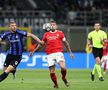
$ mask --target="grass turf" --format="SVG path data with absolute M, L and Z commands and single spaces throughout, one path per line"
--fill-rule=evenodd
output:
M 12 75 L 13 74 L 9 74 L 8 78 L 7 78 L 2 82 L 0 82 L 0 90 L 53 90 L 53 84 L 49 77 L 49 71 L 46 69 L 37 69 L 31 70 L 33 69 L 30 69 L 26 70 L 18 70 L 17 72 L 17 76 L 15 80 L 13 80 Z M 70 83 L 70 87 L 66 87 L 61 79 L 61 77 L 60 70 L 56 70 L 57 75 L 58 79 L 59 89 L 57 90 L 108 90 L 108 76 L 107 74 L 105 75 L 104 76 L 105 81 L 102 82 L 98 80 L 98 76 L 96 74 L 95 78 L 95 81 L 91 81 L 90 78 L 90 70 L 85 70 L 79 69 L 81 70 L 75 69 L 68 69 L 67 72 L 67 79 L 68 79 Z M 0 71 L 1 74 L 3 72 L 1 71 Z

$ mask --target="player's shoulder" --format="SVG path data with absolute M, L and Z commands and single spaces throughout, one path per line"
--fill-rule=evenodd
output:
M 19 34 L 23 34 L 27 33 L 27 32 L 20 29 L 18 29 L 15 31 Z
M 107 33 L 103 30 L 100 30 L 100 32 L 105 33 Z
M 46 32 L 42 35 L 44 35 L 44 37 L 50 34 L 50 32 Z
M 89 33 L 95 33 L 97 31 L 95 30 L 94 30 Z
M 46 34 L 50 34 L 50 30 L 49 32 L 45 32 L 44 35 Z
M 5 31 L 7 32 L 3 32 L 5 33 L 0 36 L 4 35 L 7 35 L 12 33 L 9 31 Z
M 88 34 L 88 37 L 91 37 L 96 34 L 94 34 L 95 32 L 95 30 L 92 31 L 91 30 Z
M 58 32 L 62 33 L 64 32 L 59 29 L 57 31 Z
M 90 35 L 95 33 L 97 31 L 94 30 L 89 32 Z
M 22 32 L 22 30 L 21 29 L 17 29 L 16 32 Z
M 58 33 L 63 34 L 63 31 L 59 30 L 57 30 Z

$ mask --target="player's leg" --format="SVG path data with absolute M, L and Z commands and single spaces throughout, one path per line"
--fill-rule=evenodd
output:
M 63 61 L 59 61 L 58 64 L 60 65 L 62 78 L 63 81 L 66 86 L 69 87 L 69 83 L 66 78 L 67 70 L 66 69 L 65 62 Z
M 97 65 L 98 64 L 97 68 L 96 68 L 99 76 L 99 80 L 102 81 L 104 81 L 101 68 L 101 61 L 103 54 L 103 49 L 102 47 L 99 51 L 99 60 L 98 58 L 99 62 L 96 61 Z
M 50 77 L 54 84 L 54 88 L 58 88 L 57 77 L 56 76 L 55 69 L 55 65 L 51 66 L 49 68 L 50 73 Z
M 16 75 L 16 69 L 12 70 L 10 73 L 14 74 L 13 75 L 13 79 L 15 79 Z M 4 71 L 8 68 L 6 67 L 4 67 L 3 70 Z
M 0 75 L 0 82 L 3 81 L 8 75 L 11 71 L 15 70 L 16 68 L 19 64 L 21 60 L 21 56 L 18 56 L 18 57 L 17 56 L 8 56 L 4 64 L 4 66 L 7 66 L 8 65 L 7 69 Z M 10 57 L 12 57 L 11 59 Z M 7 63 L 9 63 L 9 65 Z M 10 62 L 10 61 L 12 61 Z M 7 61 L 8 61 L 8 62 Z M 7 63 L 6 63 L 7 62 Z
M 17 78 L 16 77 L 16 69 L 12 70 L 11 72 L 13 75 L 13 79 Z
M 94 58 L 96 59 L 96 69 L 99 75 L 99 77 L 103 76 L 101 74 L 101 66 L 100 68 L 101 61 L 99 57 Z
M 0 82 L 5 79 L 8 75 L 8 73 L 4 71 L 8 68 L 10 61 L 10 56 L 8 55 L 7 54 L 4 64 L 3 72 L 0 76 Z
M 13 79 L 15 79 L 16 75 L 16 69 L 12 70 L 10 73 L 14 74 L 13 75 Z M 3 73 L 7 68 L 8 67 L 3 67 Z
M 104 63 L 104 72 L 102 73 L 106 74 L 106 72 L 107 60 L 105 58 Z
M 13 75 L 13 79 L 15 79 L 16 75 L 16 69 L 12 70 L 10 73 L 14 74 Z M 4 66 L 3 69 L 3 73 L 7 68 L 7 66 Z
M 91 73 L 90 72 L 91 78 L 91 80 L 94 81 L 94 77 L 96 69 L 96 64 L 95 64 Z M 92 52 L 94 56 L 94 58 L 97 57 L 97 52 L 96 48 L 93 47 L 92 50 Z
M 56 60 L 53 58 L 55 58 L 53 54 L 51 54 L 47 56 L 47 60 L 50 73 L 50 77 L 54 84 L 54 88 L 58 88 L 57 75 L 56 77 L 55 68 L 55 64 Z
M 99 80 L 102 81 L 103 81 L 103 79 L 101 71 L 101 65 L 100 67 L 101 63 L 101 59 L 103 54 L 103 49 L 101 49 L 103 48 L 99 49 L 93 47 L 93 54 L 96 61 L 96 65 L 95 63 L 92 73 L 91 71 L 91 80 L 94 81 L 94 78 L 95 70 L 97 70 L 99 76 Z
M 13 69 L 14 71 L 14 67 L 10 65 L 9 65 L 5 71 L 0 75 L 0 82 L 4 80 Z
M 94 58 L 96 59 L 96 64 L 95 64 L 93 69 L 91 73 L 91 80 L 94 81 L 95 70 L 96 71 L 97 70 L 99 77 L 100 78 L 102 78 L 101 69 L 101 65 L 100 67 L 101 61 L 99 57 Z
M 16 68 L 19 64 L 21 60 L 21 56 L 20 55 L 16 55 L 18 56 L 15 56 L 13 62 L 12 60 L 11 64 L 14 68 L 10 73 L 14 74 L 13 75 L 13 79 L 17 78 L 16 77 Z
M 96 60 L 96 69 L 98 73 L 99 77 L 100 82 L 101 81 L 104 81 L 101 71 L 101 65 L 100 67 L 101 61 L 99 57 L 97 57 Z
M 8 75 L 9 73 L 15 69 L 12 65 L 7 66 L 9 67 L 4 67 L 3 71 L 4 71 L 0 76 L 0 82 L 4 80 Z M 5 65 L 6 65 L 6 64 L 5 63 Z
M 104 71 L 103 74 L 106 74 L 106 70 L 108 57 L 108 54 L 104 56 L 103 59 L 103 66 L 104 64 L 103 71 Z
M 69 86 L 69 84 L 66 78 L 67 71 L 66 68 L 64 56 L 62 52 L 55 53 L 57 54 L 56 57 L 57 55 L 56 59 L 61 69 L 61 73 L 63 82 L 64 82 L 67 87 Z

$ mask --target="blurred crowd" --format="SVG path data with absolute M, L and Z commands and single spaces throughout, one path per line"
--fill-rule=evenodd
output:
M 30 16 L 35 17 L 35 16 L 45 18 L 46 15 L 49 19 L 49 16 L 53 18 L 59 23 L 61 23 L 61 22 L 65 24 L 69 22 L 66 21 L 68 21 L 73 24 L 73 20 L 76 20 L 76 24 L 78 19 L 78 21 L 90 21 L 97 19 L 99 20 L 102 15 L 99 14 L 99 15 L 93 12 L 95 12 L 101 10 L 103 15 L 104 12 L 103 11 L 108 9 L 108 4 L 107 6 L 108 0 L 22 0 L 24 1 L 20 0 L 0 0 L 0 11 L 8 11 L 12 11 L 12 13 L 8 13 L 8 17 L 9 15 L 14 16 L 25 16 L 23 17 L 28 16 L 26 17 Z M 85 17 L 83 13 L 80 13 L 80 11 L 86 11 L 90 12 L 90 11 L 94 13 L 87 13 L 90 15 L 85 15 Z M 21 10 L 28 11 L 33 11 L 29 13 L 23 12 L 25 13 L 18 13 L 19 9 L 21 12 Z M 46 11 L 47 10 L 51 11 L 52 12 L 51 13 L 49 11 L 49 13 L 41 12 L 40 11 Z M 107 14 L 106 11 L 104 16 L 107 17 Z M 1 15 L 6 15 L 1 12 L 0 13 L 0 14 Z M 80 26 L 81 24 L 82 23 L 83 26 L 83 22 L 81 22 L 80 22 Z M 103 17 L 100 19 L 103 20 Z M 92 19 L 92 15 L 94 16 Z M 90 16 L 90 18 L 87 17 Z M 38 11 L 40 12 L 36 12 L 37 11 Z M 52 13 L 53 12 L 53 14 L 51 14 Z M 35 13 L 34 12 L 35 10 Z M 6 14 L 7 16 L 7 13 Z
M 11 9 L 10 10 L 14 9 L 21 10 L 25 10 L 29 9 L 30 11 L 30 9 L 35 10 L 44 10 L 48 9 L 54 11 L 61 10 L 59 11 L 70 10 L 74 10 L 72 11 L 77 10 L 81 10 L 79 11 L 87 10 L 102 9 L 100 10 L 104 9 L 108 9 L 108 4 L 107 6 L 108 0 L 41 0 L 43 1 L 39 0 L 32 0 L 30 1 L 34 1 L 32 2 L 36 4 L 37 5 L 33 8 L 30 8 L 32 7 L 28 4 L 31 4 L 28 2 L 31 0 L 24 0 L 23 1 L 22 3 L 22 0 L 0 0 L 0 10 L 7 10 Z
M 40 9 L 42 10 L 49 9 L 56 12 L 57 10 L 61 11 L 68 10 L 81 10 L 79 11 L 87 10 L 102 9 L 100 10 L 104 9 L 108 9 L 108 4 L 107 6 L 108 0 L 41 0 L 43 1 L 39 0 L 31 0 L 32 1 L 36 4 L 36 7 L 32 8 L 31 7 L 29 2 L 30 0 L 23 0 L 23 3 L 22 0 L 0 0 L 0 10 L 10 10 L 14 9 L 21 10 L 25 10 L 29 9 L 30 11 L 30 9 L 35 10 L 40 10 Z M 28 5 L 30 7 L 25 7 Z M 23 7 L 25 8 L 22 8 Z

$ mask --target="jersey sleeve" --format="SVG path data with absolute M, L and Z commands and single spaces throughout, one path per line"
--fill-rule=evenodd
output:
M 107 35 L 104 31 L 103 38 L 106 39 L 107 39 Z
M 27 37 L 27 32 L 22 30 L 18 30 L 16 31 L 22 35 Z
M 47 41 L 47 37 L 46 39 L 47 34 L 45 33 L 43 36 L 42 40 L 46 42 Z
M 60 33 L 60 39 L 63 40 L 65 39 L 65 36 L 63 32 L 61 30 Z
M 92 37 L 91 33 L 88 34 L 88 39 L 91 39 Z
M 0 36 L 1 39 L 4 40 L 5 40 L 10 33 L 8 32 L 6 32 Z

